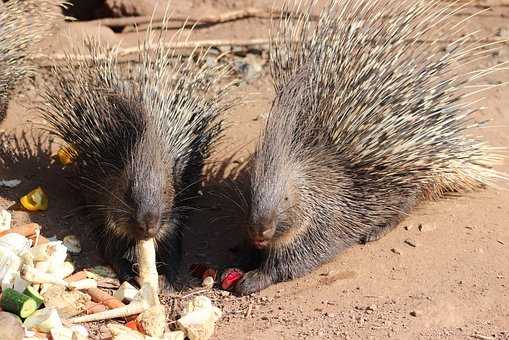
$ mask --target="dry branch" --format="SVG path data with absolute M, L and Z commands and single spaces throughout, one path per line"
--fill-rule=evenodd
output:
M 198 18 L 180 16 L 176 16 L 165 19 L 161 17 L 152 18 L 151 16 L 125 17 L 121 18 L 107 18 L 90 21 L 93 23 L 113 28 L 120 28 L 128 26 L 133 26 L 138 25 L 137 30 L 143 30 L 149 27 L 156 28 L 177 29 L 196 26 L 196 27 L 213 25 L 252 18 L 259 18 L 268 19 L 278 17 L 297 17 L 299 13 L 294 13 L 286 11 L 274 10 L 263 8 L 245 8 L 247 9 L 238 10 L 225 13 L 219 15 L 215 15 Z
M 231 40 L 229 39 L 205 40 L 174 42 L 164 43 L 151 46 L 147 46 L 149 50 L 160 48 L 165 48 L 175 50 L 191 50 L 203 48 L 204 49 L 215 47 L 238 47 L 249 48 L 255 47 L 261 49 L 267 49 L 271 39 L 259 38 L 254 39 L 247 39 Z M 85 54 L 62 54 L 57 53 L 52 55 L 40 54 L 36 54 L 29 59 L 34 62 L 44 66 L 52 65 L 70 58 L 78 62 L 90 59 L 92 56 Z M 136 61 L 140 51 L 138 46 L 117 48 L 117 57 L 122 61 Z M 505 44 L 509 43 L 509 40 L 502 38 L 485 38 L 487 39 L 472 40 L 468 43 L 477 44 L 490 44 L 494 43 Z M 441 39 L 434 40 L 432 39 L 420 39 L 412 42 L 423 44 L 448 44 L 453 42 L 453 40 Z M 108 56 L 97 56 L 100 59 Z

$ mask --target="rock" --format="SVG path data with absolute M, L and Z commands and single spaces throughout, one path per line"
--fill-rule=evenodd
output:
M 204 278 L 202 282 L 202 286 L 209 289 L 213 287 L 214 285 L 214 279 L 210 276 L 208 276 Z
M 162 337 L 164 333 L 166 324 L 165 315 L 165 310 L 163 305 L 155 305 L 139 315 L 137 318 L 138 323 L 140 324 L 147 335 L 157 337 Z
M 89 295 L 76 290 L 67 291 L 63 286 L 52 285 L 43 295 L 45 306 L 56 308 L 60 316 L 65 319 L 75 316 L 85 311 L 87 303 L 91 302 L 91 298 Z
M 422 315 L 422 311 L 416 310 L 413 311 L 412 312 L 411 310 L 410 315 L 414 317 L 418 317 Z
M 13 188 L 17 186 L 21 183 L 21 180 L 15 179 L 11 180 L 0 180 L 0 187 Z
M 396 254 L 400 255 L 402 254 L 400 250 L 397 248 L 392 248 L 391 251 Z
M 427 232 L 432 231 L 436 229 L 436 226 L 431 224 L 419 224 L 418 228 L 420 232 Z
M 406 239 L 404 242 L 408 245 L 412 247 L 417 247 L 417 243 L 414 240 L 410 239 Z
M 235 61 L 234 65 L 237 71 L 243 76 L 246 81 L 250 81 L 258 78 L 263 70 L 263 60 L 258 56 L 252 54 L 248 54 L 245 58 L 240 58 Z
M 96 17 L 117 17 L 140 16 L 151 16 L 155 8 L 158 12 L 165 10 L 164 5 L 161 5 L 156 8 L 158 1 L 156 0 L 105 0 L 101 8 L 96 11 Z
M 24 338 L 24 332 L 21 321 L 18 317 L 10 313 L 6 312 L 0 311 L 0 339 L 5 340 L 19 340 Z

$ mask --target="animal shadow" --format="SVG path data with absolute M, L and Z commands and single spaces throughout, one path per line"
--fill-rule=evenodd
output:
M 13 218 L 12 226 L 35 222 L 42 226 L 42 233 L 46 238 L 55 236 L 60 239 L 67 235 L 74 234 L 79 236 L 83 250 L 80 254 L 72 258 L 77 268 L 94 265 L 99 259 L 93 239 L 89 232 L 90 228 L 86 215 L 82 213 L 84 203 L 78 189 L 72 185 L 70 178 L 74 175 L 72 167 L 64 168 L 53 156 L 58 149 L 59 145 L 53 138 L 41 131 L 33 129 L 28 129 L 0 133 L 0 180 L 7 180 L 18 179 L 22 182 L 14 188 L 0 187 L 0 206 L 10 212 Z M 48 210 L 40 212 L 26 212 L 18 202 L 23 195 L 40 186 L 48 196 Z

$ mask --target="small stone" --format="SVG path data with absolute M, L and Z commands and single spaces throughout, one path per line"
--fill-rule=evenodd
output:
M 435 225 L 425 224 L 419 224 L 418 228 L 420 232 L 428 232 L 433 231 L 437 228 L 436 227 Z
M 4 340 L 15 340 L 22 339 L 24 335 L 24 331 L 20 319 L 16 316 L 10 313 L 6 312 L 0 312 L 0 338 Z
M 0 186 L 3 187 L 9 188 L 13 188 L 17 186 L 21 183 L 21 180 L 13 179 L 15 180 L 0 180 Z
M 502 245 L 505 245 L 505 243 L 501 240 L 498 240 L 496 241 Z
M 412 311 L 411 310 L 410 315 L 414 317 L 418 317 L 422 315 L 422 312 L 418 310 L 413 310 L 415 311 Z
M 401 255 L 402 254 L 400 250 L 397 248 L 392 248 L 391 251 L 396 254 L 399 255 Z
M 210 276 L 208 276 L 204 278 L 202 282 L 202 286 L 206 288 L 211 289 L 214 285 L 214 279 Z
M 407 231 L 412 229 L 414 227 L 412 225 L 411 225 L 404 226 L 404 229 L 407 230 Z
M 413 240 L 411 239 L 407 239 L 403 242 L 412 247 L 417 247 L 417 243 Z
M 222 290 L 221 293 L 220 291 L 221 296 L 226 297 L 230 295 L 230 292 Z

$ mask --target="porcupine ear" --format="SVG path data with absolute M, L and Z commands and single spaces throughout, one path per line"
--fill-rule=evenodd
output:
M 6 106 L 9 93 L 17 82 L 35 69 L 26 59 L 35 54 L 36 52 L 33 47 L 43 38 L 46 37 L 52 26 L 57 20 L 61 16 L 59 6 L 64 6 L 63 2 L 57 4 L 55 1 L 33 0 L 12 0 L 6 3 L 0 3 L 0 106 Z M 1 112 L 7 107 L 0 107 L 0 120 L 5 112 Z

